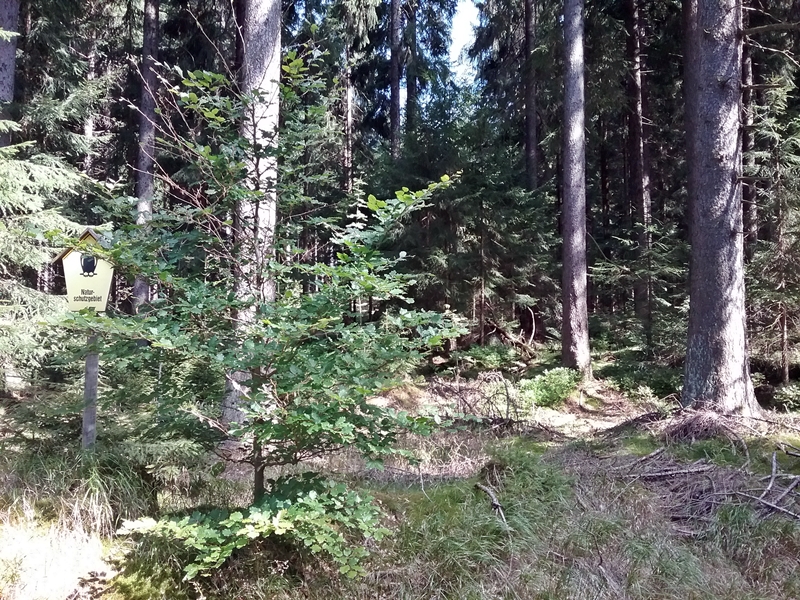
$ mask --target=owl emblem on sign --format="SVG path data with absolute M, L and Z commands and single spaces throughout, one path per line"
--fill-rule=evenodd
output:
M 81 261 L 82 275 L 85 277 L 92 277 L 96 275 L 95 271 L 97 266 L 97 259 L 95 256 L 88 254 L 83 254 L 81 257 Z

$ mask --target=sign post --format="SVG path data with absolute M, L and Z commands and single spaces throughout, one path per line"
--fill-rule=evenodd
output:
M 66 283 L 68 306 L 73 311 L 92 308 L 97 312 L 105 312 L 113 276 L 113 265 L 96 256 L 92 251 L 93 246 L 99 247 L 99 236 L 89 228 L 79 238 L 80 248 L 70 248 L 61 253 L 53 262 L 62 261 Z M 92 449 L 97 437 L 96 423 L 99 370 L 99 355 L 94 349 L 98 339 L 96 335 L 90 335 L 87 342 L 89 349 L 85 361 L 85 378 L 82 435 L 82 449 Z
M 86 354 L 85 365 L 85 377 L 84 400 L 82 427 L 82 449 L 91 449 L 95 444 L 97 432 L 96 427 L 99 369 L 99 354 L 96 352 L 90 352 Z M 88 339 L 88 344 L 90 348 L 97 342 L 97 335 L 91 335 Z

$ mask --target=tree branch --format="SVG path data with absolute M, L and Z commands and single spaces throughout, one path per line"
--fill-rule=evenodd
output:
M 490 499 L 491 507 L 494 510 L 498 513 L 505 524 L 507 524 L 506 518 L 505 518 L 502 506 L 493 490 L 487 486 L 477 483 L 474 485 L 477 489 L 482 491 L 488 495 Z
M 776 23 L 743 29 L 741 33 L 744 36 L 750 36 L 779 31 L 785 31 L 800 30 L 800 23 L 791 23 L 783 22 L 781 23 Z

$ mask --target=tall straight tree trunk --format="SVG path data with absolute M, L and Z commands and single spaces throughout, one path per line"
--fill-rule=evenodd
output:
M 684 0 L 685 34 L 684 86 L 686 102 L 686 125 L 691 252 L 690 271 L 690 303 L 686 360 L 682 403 L 725 413 L 753 414 L 758 411 L 749 370 L 746 335 L 743 241 L 742 230 L 740 117 L 742 48 L 741 31 L 741 5 L 739 0 Z
M 93 140 L 95 136 L 95 125 L 94 114 L 90 113 L 85 119 L 84 124 L 84 136 L 87 140 L 88 144 L 88 149 L 84 161 L 84 171 L 86 175 L 91 177 L 93 166 Z M 87 53 L 87 72 L 86 76 L 88 82 L 96 79 L 96 53 L 94 40 L 92 40 Z
M 352 69 L 350 63 L 350 51 L 346 49 L 345 54 L 344 89 L 344 110 L 345 114 L 344 123 L 344 139 L 342 159 L 343 167 L 343 189 L 347 194 L 353 191 L 353 103 L 354 92 L 352 77 Z
M 781 266 L 777 291 L 782 294 L 786 294 L 787 290 L 785 269 L 788 262 L 787 257 L 789 251 L 786 238 L 785 231 L 788 208 L 780 182 L 775 190 L 777 198 L 776 232 L 775 241 Z M 789 318 L 786 301 L 780 300 L 778 307 L 778 321 L 781 332 L 781 381 L 784 385 L 789 383 L 790 369 L 789 324 Z
M 626 0 L 627 57 L 630 69 L 628 81 L 628 139 L 630 147 L 630 162 L 629 179 L 632 204 L 635 208 L 635 226 L 637 233 L 638 268 L 640 272 L 634 283 L 634 300 L 635 310 L 644 330 L 647 348 L 652 348 L 652 280 L 650 258 L 650 252 L 652 244 L 650 178 L 649 156 L 646 146 L 644 103 L 643 69 L 641 47 L 644 28 L 639 4 L 639 0 Z
M 409 55 L 406 73 L 406 131 L 411 133 L 416 125 L 417 110 L 418 104 L 418 61 L 417 34 L 417 13 L 418 5 L 417 0 L 409 0 L 408 7 L 408 22 L 407 26 Z
M 400 90 L 401 68 L 401 47 L 400 43 L 401 31 L 401 0 L 391 0 L 390 7 L 390 131 L 390 150 L 392 158 L 397 159 L 400 154 Z
M 564 109 L 563 192 L 563 271 L 562 276 L 563 312 L 562 335 L 562 361 L 567 366 L 579 370 L 585 378 L 591 377 L 591 362 L 588 329 L 587 289 L 586 223 L 585 150 L 583 0 L 564 0 L 565 71 L 564 80 Z
M 234 247 L 238 256 L 235 267 L 235 296 L 246 306 L 235 314 L 236 326 L 243 332 L 254 322 L 258 304 L 274 301 L 276 291 L 275 282 L 268 272 L 268 265 L 274 254 L 274 240 L 277 215 L 277 158 L 274 151 L 277 141 L 279 118 L 279 84 L 281 64 L 281 0 L 238 0 L 242 3 L 236 10 L 241 50 L 236 56 L 241 58 L 241 67 L 238 74 L 240 92 L 253 97 L 243 120 L 241 132 L 251 145 L 251 159 L 248 165 L 248 174 L 251 187 L 260 194 L 238 199 L 234 211 L 233 227 Z M 250 372 L 239 371 L 229 374 L 222 409 L 223 423 L 241 422 L 243 418 L 240 402 L 244 388 L 241 384 L 251 378 Z
M 525 90 L 525 160 L 527 185 L 529 190 L 536 189 L 538 182 L 538 149 L 537 126 L 537 88 L 535 62 L 533 56 L 536 45 L 536 7 L 535 0 L 525 0 L 524 4 L 525 20 L 524 28 L 525 46 L 524 80 Z
M 604 238 L 610 237 L 610 192 L 608 138 L 608 128 L 605 118 L 599 116 L 598 120 L 599 152 L 599 159 L 601 207 L 601 214 Z
M 159 41 L 159 0 L 145 0 L 144 11 L 143 38 L 141 70 L 142 84 L 140 102 L 138 147 L 135 178 L 135 191 L 137 199 L 137 225 L 146 227 L 152 218 L 154 190 L 156 114 L 156 93 L 158 81 L 154 68 L 157 57 Z M 140 274 L 134 281 L 132 296 L 132 312 L 137 315 L 140 308 L 149 301 L 149 280 Z
M 7 41 L 0 41 L 0 119 L 6 120 L 10 118 L 6 105 L 14 100 L 14 86 L 16 59 L 16 37 Z M 0 0 L 0 29 L 11 32 L 17 32 L 20 6 L 20 0 Z M 10 142 L 10 135 L 0 133 L 0 147 L 7 146 Z

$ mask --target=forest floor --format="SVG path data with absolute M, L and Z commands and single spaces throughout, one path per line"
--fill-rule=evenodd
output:
M 674 411 L 669 403 L 622 392 L 612 379 L 599 379 L 575 392 L 559 408 L 535 408 L 523 419 L 514 418 L 520 407 L 501 376 L 489 373 L 474 379 L 430 379 L 426 384 L 400 387 L 377 401 L 416 412 L 447 409 L 457 413 L 488 415 L 482 420 L 456 419 L 451 427 L 428 438 L 410 437 L 403 443 L 421 459 L 418 465 L 390 461 L 384 470 L 368 469 L 362 461 L 346 453 L 318 462 L 315 467 L 335 473 L 372 494 L 383 507 L 392 536 L 373 546 L 365 578 L 351 581 L 338 578 L 333 567 L 318 560 L 298 559 L 284 549 L 263 547 L 241 554 L 199 587 L 181 583 L 180 568 L 162 550 L 126 563 L 120 561 L 121 544 L 110 536 L 86 535 L 75 521 L 70 527 L 45 518 L 56 498 L 0 511 L 0 590 L 1 600 L 75 600 L 93 598 L 124 600 L 200 598 L 253 599 L 662 599 L 800 599 L 800 418 L 766 412 L 762 421 Z M 13 476 L 0 468 L 0 485 L 9 485 Z

